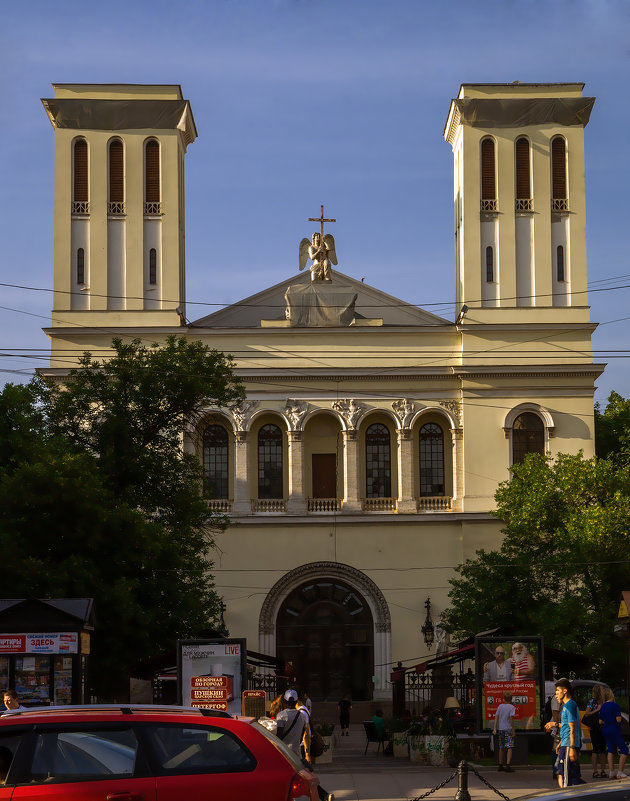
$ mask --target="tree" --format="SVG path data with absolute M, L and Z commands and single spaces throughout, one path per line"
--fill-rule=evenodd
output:
M 92 661 L 97 690 L 101 696 L 111 696 L 126 687 L 126 668 L 136 661 L 173 646 L 175 640 L 211 626 L 218 616 L 219 602 L 211 579 L 213 532 L 225 529 L 227 518 L 212 513 L 201 493 L 201 468 L 197 456 L 183 452 L 182 432 L 195 425 L 206 406 L 225 406 L 239 402 L 244 395 L 240 382 L 231 375 L 231 360 L 199 343 L 172 337 L 161 347 L 114 341 L 111 361 L 97 361 L 85 353 L 78 369 L 72 371 L 62 386 L 37 377 L 25 388 L 8 386 L 0 397 L 0 433 L 7 433 L 12 445 L 0 450 L 0 542 L 13 557 L 11 568 L 3 573 L 3 593 L 8 596 L 94 596 L 98 622 Z
M 596 453 L 599 458 L 609 458 L 616 455 L 627 458 L 630 447 L 630 399 L 625 399 L 613 390 L 609 395 L 606 407 L 602 413 L 599 403 L 595 404 L 595 433 Z
M 627 466 L 596 458 L 586 460 L 580 455 L 560 454 L 555 460 L 532 454 L 521 464 L 512 467 L 512 480 L 501 483 L 496 494 L 497 508 L 494 514 L 505 522 L 503 543 L 495 552 L 479 551 L 476 559 L 468 560 L 460 567 L 460 577 L 451 581 L 451 606 L 445 615 L 448 628 L 455 634 L 468 635 L 497 626 L 511 624 L 525 634 L 542 634 L 549 645 L 589 656 L 593 665 L 604 677 L 613 680 L 623 676 L 623 648 L 612 632 L 620 591 L 627 588 L 627 565 L 630 560 L 630 471 Z

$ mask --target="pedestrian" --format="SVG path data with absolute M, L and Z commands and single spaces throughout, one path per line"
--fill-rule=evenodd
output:
M 592 690 L 592 696 L 587 705 L 587 711 L 582 720 L 582 724 L 589 728 L 591 738 L 593 778 L 608 778 L 608 772 L 606 769 L 606 760 L 607 744 L 603 734 L 599 720 L 599 714 L 601 707 L 604 702 L 604 689 L 602 685 L 596 684 Z M 598 762 L 599 760 L 600 766 L 598 771 Z
M 609 778 L 625 778 L 626 776 L 623 770 L 629 751 L 621 732 L 620 724 L 622 720 L 621 711 L 610 688 L 606 687 L 604 691 L 604 701 L 599 712 L 599 721 L 602 728 L 602 732 L 607 744 L 608 756 Z M 617 771 L 614 770 L 614 757 L 615 747 L 619 752 L 619 766 Z
M 514 725 L 513 721 L 516 713 L 516 709 L 512 703 L 512 693 L 506 690 L 503 695 L 504 701 L 497 707 L 495 715 L 493 733 L 496 737 L 498 729 L 498 739 L 499 743 L 498 754 L 499 763 L 498 767 L 498 771 L 515 772 L 511 766 L 511 762 L 514 744 Z M 507 760 L 504 762 L 504 754 Z
M 339 720 L 341 731 L 341 736 L 349 736 L 349 729 L 350 711 L 352 707 L 350 696 L 346 694 L 338 703 L 338 708 Z
M 306 706 L 307 710 L 308 710 L 309 716 L 312 715 L 312 702 L 310 698 L 309 694 L 306 690 L 305 692 L 304 690 L 302 698 L 304 706 Z
M 20 704 L 18 696 L 15 690 L 11 689 L 4 690 L 3 698 L 6 711 L 4 714 L 11 714 L 26 711 L 26 708 Z
M 585 783 L 580 773 L 581 725 L 579 708 L 572 697 L 572 684 L 567 678 L 560 678 L 555 683 L 555 693 L 557 701 L 562 704 L 560 716 L 560 743 L 558 753 L 558 763 L 559 783 L 561 787 L 566 787 Z
M 284 707 L 283 699 L 283 695 L 279 694 L 270 704 L 269 716 L 272 718 L 276 718 L 278 714 Z
M 277 721 L 282 721 L 284 725 L 282 735 L 282 739 L 286 746 L 300 758 L 302 754 L 301 748 L 306 726 L 306 720 L 304 715 L 296 708 L 298 697 L 296 690 L 289 689 L 285 692 L 284 697 L 285 709 L 279 712 L 276 717 Z

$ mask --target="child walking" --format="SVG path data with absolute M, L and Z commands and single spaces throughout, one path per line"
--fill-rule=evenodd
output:
M 516 713 L 516 709 L 512 703 L 512 694 L 509 690 L 504 693 L 504 702 L 499 705 L 496 710 L 493 734 L 496 735 L 498 728 L 499 746 L 499 771 L 514 772 L 511 763 L 512 753 L 514 745 L 514 729 L 513 720 Z M 506 762 L 503 761 L 504 753 L 506 757 Z

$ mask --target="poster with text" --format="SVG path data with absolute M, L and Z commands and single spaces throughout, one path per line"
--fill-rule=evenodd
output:
M 240 715 L 242 711 L 242 692 L 246 687 L 246 642 L 245 638 L 233 639 L 222 639 L 186 640 L 178 641 L 178 693 L 179 703 L 184 706 L 221 710 Z
M 489 637 L 477 636 L 475 640 L 475 653 L 477 697 L 477 721 L 479 731 L 493 730 L 498 707 L 502 704 L 511 704 L 514 708 L 513 722 L 515 730 L 540 730 L 541 724 L 543 677 L 543 643 L 541 637 Z

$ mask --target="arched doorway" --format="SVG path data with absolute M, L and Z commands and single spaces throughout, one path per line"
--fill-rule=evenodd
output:
M 291 662 L 300 685 L 307 689 L 314 700 L 337 700 L 347 693 L 355 700 L 370 700 L 372 696 L 372 676 L 374 672 L 374 623 L 370 609 L 362 595 L 343 580 L 321 578 L 301 584 L 291 591 L 281 605 L 276 622 L 276 652 L 279 659 Z

